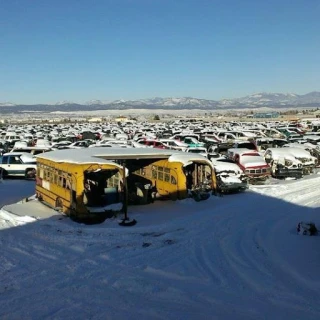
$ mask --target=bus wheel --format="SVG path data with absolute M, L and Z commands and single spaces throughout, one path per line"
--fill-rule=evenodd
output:
M 62 210 L 63 208 L 63 204 L 62 199 L 58 197 L 56 200 L 55 205 L 55 210 Z
M 75 208 L 71 208 L 69 214 L 70 219 L 72 220 L 76 220 L 77 218 L 77 213 Z

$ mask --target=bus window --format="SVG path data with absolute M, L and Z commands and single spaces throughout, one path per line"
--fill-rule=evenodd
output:
M 172 184 L 176 185 L 177 183 L 177 182 L 174 176 L 171 176 L 171 184 Z

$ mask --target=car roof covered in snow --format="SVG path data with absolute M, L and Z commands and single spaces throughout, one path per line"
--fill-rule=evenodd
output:
M 273 155 L 278 155 L 289 154 L 289 153 L 295 156 L 296 157 L 303 157 L 312 158 L 311 154 L 306 150 L 302 148 L 294 147 L 285 147 L 281 148 L 269 148 L 265 151 L 271 151 Z
M 31 154 L 27 152 L 23 152 L 15 151 L 13 152 L 8 152 L 3 154 L 3 156 L 22 156 L 30 158 L 34 158 L 35 157 Z
M 220 172 L 231 171 L 239 173 L 243 173 L 243 171 L 237 164 L 229 162 L 219 161 L 213 161 L 213 165 L 217 173 Z

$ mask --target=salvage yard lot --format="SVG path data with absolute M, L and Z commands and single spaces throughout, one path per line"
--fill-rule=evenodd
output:
M 134 227 L 120 227 L 115 219 L 109 219 L 102 224 L 90 226 L 73 222 L 67 218 L 55 215 L 47 219 L 37 219 L 17 217 L 1 210 L 1 221 L 0 242 L 2 249 L 0 274 L 2 279 L 0 288 L 1 318 L 16 319 L 20 318 L 93 319 L 152 319 L 195 319 L 215 318 L 220 319 L 318 319 L 320 315 L 319 298 L 320 285 L 318 281 L 320 238 L 296 235 L 296 226 L 301 221 L 314 221 L 319 228 L 320 218 L 319 175 L 315 174 L 297 180 L 271 180 L 269 185 L 252 186 L 244 193 L 218 197 L 212 196 L 206 201 L 196 202 L 192 199 L 177 201 L 157 201 L 150 205 L 129 207 L 129 217 L 138 220 Z M 10 180 L 6 180 L 0 185 L 3 197 L 10 201 Z M 21 206 L 21 216 L 35 215 Z

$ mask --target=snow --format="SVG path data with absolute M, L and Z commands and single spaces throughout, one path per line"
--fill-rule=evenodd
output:
M 99 147 L 92 147 L 94 148 L 78 149 L 67 149 L 52 151 L 37 155 L 38 158 L 46 159 L 54 161 L 63 162 L 70 162 L 77 163 L 90 162 L 97 161 L 103 163 L 107 163 L 100 159 L 112 159 L 116 158 L 127 159 L 131 159 L 147 157 L 147 158 L 154 157 L 164 158 L 168 157 L 172 154 L 176 153 L 180 153 L 179 151 L 163 149 L 147 148 L 149 149 L 137 149 L 133 148 L 125 149 L 121 148 Z
M 218 173 L 225 171 L 231 171 L 235 173 L 235 174 L 239 174 L 243 173 L 243 172 L 238 165 L 234 163 L 230 163 L 226 162 L 218 161 L 213 160 L 215 171 Z
M 211 196 L 208 200 L 196 202 L 192 199 L 177 201 L 156 201 L 152 204 L 143 206 L 129 206 L 128 217 L 138 221 L 134 227 L 121 227 L 118 223 L 120 216 L 96 225 L 87 225 L 76 223 L 34 200 L 14 205 L 14 215 L 10 204 L 0 211 L 0 243 L 1 247 L 0 266 L 0 319 L 238 319 L 320 319 L 319 295 L 320 243 L 318 236 L 299 236 L 296 231 L 297 224 L 302 221 L 315 223 L 318 228 L 320 224 L 319 208 L 320 204 L 319 190 L 320 174 L 293 181 L 271 180 L 267 185 L 253 186 L 246 192 L 219 197 Z M 16 202 L 20 199 L 32 194 L 35 182 L 14 180 L 4 180 L 0 185 L 2 205 Z M 35 208 L 41 206 L 41 217 L 36 219 Z
M 258 155 L 245 155 L 241 156 L 241 161 L 240 159 L 241 164 L 247 168 L 248 167 L 263 166 L 267 166 L 267 165 L 263 157 Z
M 234 176 L 229 175 L 231 176 L 227 176 L 225 177 L 221 176 L 221 180 L 226 184 L 241 183 L 242 183 L 241 178 L 240 180 L 239 176 L 234 175 Z
M 111 164 L 120 167 L 121 166 L 104 159 L 110 159 L 120 157 L 123 159 L 148 158 L 168 158 L 168 162 L 181 162 L 187 165 L 195 161 L 202 162 L 207 164 L 212 167 L 212 163 L 204 156 L 197 154 L 190 154 L 175 150 L 148 148 L 130 148 L 126 149 L 117 147 L 113 148 L 107 147 L 92 147 L 94 148 L 78 149 L 66 149 L 53 151 L 40 154 L 36 156 L 38 158 L 52 160 L 57 162 L 80 163 L 88 163 Z
M 193 152 L 187 153 L 180 151 L 178 151 L 178 153 L 171 155 L 168 159 L 169 162 L 182 162 L 185 167 L 193 162 L 201 162 L 206 164 L 212 168 L 213 168 L 212 162 L 202 155 L 197 153 L 191 153 Z
M 95 148 L 77 149 L 72 148 L 70 149 L 65 149 L 52 151 L 39 154 L 35 157 L 37 158 L 49 160 L 57 162 L 76 163 L 76 164 L 83 163 L 109 164 L 120 168 L 122 167 L 114 162 L 99 158 L 94 156 L 95 153 L 99 153 L 98 149 L 99 148 Z M 101 147 L 100 149 L 106 150 L 106 147 Z

